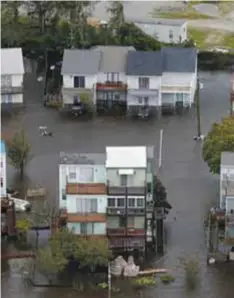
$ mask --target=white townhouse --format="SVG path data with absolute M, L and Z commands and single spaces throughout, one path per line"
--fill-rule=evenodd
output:
M 162 104 L 162 108 L 173 107 L 190 107 L 194 102 L 195 95 L 197 84 L 197 52 L 196 48 L 182 48 L 175 47 L 171 48 L 165 48 L 161 49 L 163 62 L 162 83 L 161 88 Z
M 64 51 L 62 66 L 61 72 L 63 80 L 62 92 L 63 100 L 63 106 L 65 110 L 73 110 L 77 109 L 80 105 L 80 96 L 83 94 L 87 94 L 94 104 L 96 104 L 96 86 L 98 70 L 99 70 L 100 56 L 101 55 L 100 51 L 70 49 Z
M 220 208 L 226 209 L 227 210 L 234 209 L 234 152 L 222 152 L 221 156 L 220 175 Z
M 132 51 L 128 53 L 126 67 L 127 82 L 128 88 L 127 102 L 127 106 L 128 114 L 132 115 L 145 116 L 154 115 L 160 112 L 161 106 L 161 81 L 163 66 L 161 52 Z
M 5 48 L 1 50 L 1 105 L 3 109 L 9 107 L 15 107 L 23 105 L 23 84 L 25 71 L 24 68 L 22 49 L 20 48 Z
M 1 197 L 5 197 L 7 194 L 7 187 L 6 178 L 7 180 L 6 171 L 6 148 L 5 143 L 2 139 L 1 141 L 1 150 L 0 167 L 0 188 L 1 192 L 0 195 Z
M 170 19 L 157 19 L 153 18 L 143 19 L 139 19 L 133 18 L 135 19 L 130 19 L 128 20 L 132 22 L 138 27 L 145 33 L 150 36 L 155 38 L 161 42 L 168 43 L 176 43 L 174 44 L 182 43 L 187 40 L 187 21 L 183 20 Z

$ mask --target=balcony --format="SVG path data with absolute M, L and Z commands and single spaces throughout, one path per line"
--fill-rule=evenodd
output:
M 107 228 L 107 236 L 111 237 L 120 236 L 145 236 L 145 231 L 144 229 L 128 228 L 117 228 L 113 229 Z
M 12 86 L 1 86 L 1 92 L 2 96 L 4 94 L 19 94 L 23 93 L 23 87 L 21 86 L 14 87 Z
M 127 187 L 123 186 L 112 186 L 108 185 L 107 189 L 107 193 L 110 195 L 145 195 L 146 189 L 146 187 L 144 186 L 140 187 L 136 187 L 128 186 Z
M 113 229 L 107 228 L 107 236 L 125 236 L 126 234 L 126 229 L 124 228 L 117 228 Z
M 105 83 L 97 83 L 96 85 L 96 89 L 99 90 L 121 90 L 126 91 L 128 87 L 127 84 L 125 84 L 122 82 L 121 81 L 115 82 L 106 81 Z
M 126 208 L 124 207 L 125 208 L 111 207 L 107 207 L 107 214 L 110 215 L 125 215 L 126 213 Z
M 145 208 L 134 208 L 128 207 L 127 212 L 128 215 L 136 215 L 134 216 L 140 215 L 144 216 L 145 214 Z
M 143 249 L 145 246 L 145 237 L 131 238 L 133 237 L 120 237 L 118 238 L 113 238 L 109 239 L 109 247 L 112 249 L 122 249 L 126 250 L 139 249 Z

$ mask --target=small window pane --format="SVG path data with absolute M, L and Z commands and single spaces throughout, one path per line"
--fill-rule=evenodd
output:
M 124 198 L 117 198 L 117 207 L 124 207 L 125 203 L 124 205 Z
M 144 207 L 144 199 L 142 198 L 138 198 L 137 201 L 137 207 Z
M 115 198 L 108 198 L 108 207 L 115 207 Z
M 133 198 L 129 198 L 128 201 L 128 206 L 131 207 L 135 207 L 135 199 Z
M 127 175 L 120 175 L 120 182 L 121 186 L 127 186 Z
M 134 217 L 128 217 L 127 222 L 128 229 L 129 228 L 134 228 Z

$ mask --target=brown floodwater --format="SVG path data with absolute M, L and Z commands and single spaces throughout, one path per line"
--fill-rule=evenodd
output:
M 174 207 L 166 221 L 166 241 L 165 256 L 159 262 L 155 255 L 150 265 L 171 269 L 176 279 L 172 285 L 162 286 L 159 282 L 157 287 L 147 290 L 143 297 L 178 298 L 187 298 L 191 296 L 185 291 L 183 273 L 180 266 L 179 258 L 185 255 L 198 257 L 201 269 L 201 283 L 196 292 L 190 297 L 215 298 L 234 298 L 234 268 L 232 264 L 223 264 L 211 266 L 206 266 L 206 246 L 203 222 L 207 210 L 218 202 L 218 177 L 210 174 L 206 165 L 202 160 L 200 144 L 193 141 L 193 137 L 196 133 L 196 116 L 194 111 L 182 116 L 163 117 L 159 120 L 145 121 L 133 121 L 108 118 L 89 121 L 79 121 L 60 117 L 56 111 L 45 109 L 42 104 L 40 83 L 35 83 L 35 77 L 31 74 L 28 79 L 25 94 L 27 106 L 25 110 L 17 116 L 10 119 L 3 119 L 2 128 L 3 132 L 11 132 L 23 125 L 27 132 L 32 145 L 33 158 L 28 165 L 26 173 L 25 185 L 33 187 L 41 186 L 46 188 L 48 201 L 55 201 L 58 196 L 58 164 L 60 151 L 79 152 L 103 152 L 106 145 L 154 145 L 158 150 L 160 128 L 164 130 L 163 145 L 163 164 L 160 176 L 167 189 L 168 199 Z M 203 72 L 199 74 L 205 87 L 201 90 L 201 108 L 202 130 L 203 134 L 207 133 L 212 123 L 219 120 L 228 113 L 229 103 L 229 74 L 221 72 L 213 73 Z M 21 275 L 3 262 L 2 267 L 2 297 L 15 298 L 48 298 L 77 297 L 78 293 L 68 289 L 61 289 L 29 288 L 22 281 Z M 54 136 L 50 138 L 39 136 L 38 126 L 46 125 L 54 132 Z M 7 170 L 9 185 L 14 186 L 17 181 L 14 170 L 9 166 Z M 135 297 L 137 293 L 127 294 L 129 298 Z M 88 298 L 86 294 L 79 294 L 80 297 Z

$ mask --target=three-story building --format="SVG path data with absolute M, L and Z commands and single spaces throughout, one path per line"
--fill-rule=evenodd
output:
M 161 52 L 150 52 L 138 51 L 136 52 L 129 52 L 128 54 L 126 70 L 127 77 L 128 91 L 127 103 L 128 113 L 131 115 L 143 116 L 155 115 L 160 112 L 161 106 L 161 79 L 163 68 L 163 64 L 161 54 Z
M 136 250 L 145 251 L 147 240 L 147 231 L 148 227 L 147 222 L 147 201 L 152 200 L 152 183 L 151 176 L 147 174 L 148 170 L 147 155 L 148 151 L 147 147 L 106 147 L 106 164 L 107 186 L 108 205 L 107 208 L 107 235 L 109 240 L 110 248 L 113 250 L 123 250 L 127 251 L 132 250 Z
M 119 107 L 126 110 L 126 106 L 127 92 L 128 89 L 125 69 L 126 67 L 127 55 L 129 51 L 135 51 L 134 47 L 120 46 L 97 46 L 92 50 L 101 52 L 99 70 L 97 78 L 96 91 L 96 100 L 97 110 L 109 110 L 115 107 Z

